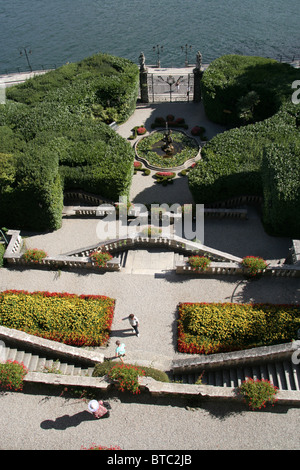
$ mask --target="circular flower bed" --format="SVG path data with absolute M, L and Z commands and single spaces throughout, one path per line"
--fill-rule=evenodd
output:
M 153 167 L 160 169 L 176 168 L 184 164 L 188 160 L 195 158 L 199 152 L 199 147 L 196 141 L 181 131 L 173 131 L 171 135 L 172 137 L 172 144 L 174 148 L 174 153 L 171 155 L 166 155 L 162 148 L 164 144 L 164 132 L 160 131 L 154 131 L 149 135 L 141 139 L 136 146 L 136 153 L 138 157 L 145 160 Z

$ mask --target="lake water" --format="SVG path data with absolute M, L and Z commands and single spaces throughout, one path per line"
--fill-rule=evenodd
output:
M 288 59 L 300 56 L 300 7 L 299 0 L 209 0 L 29 0 L 0 0 L 0 73 L 28 69 L 24 49 L 32 51 L 28 58 L 33 69 L 48 68 L 68 62 L 76 61 L 100 51 L 127 58 L 137 63 L 141 50 L 145 55 L 147 65 L 155 64 L 157 56 L 152 47 L 161 44 L 164 48 L 160 56 L 162 67 L 184 67 L 185 53 L 180 46 L 190 45 L 188 59 L 190 63 L 195 63 L 196 52 L 200 50 L 203 56 L 203 62 L 207 63 L 223 54 L 234 53 L 277 58 L 281 56 Z M 22 57 L 19 50 L 23 50 Z

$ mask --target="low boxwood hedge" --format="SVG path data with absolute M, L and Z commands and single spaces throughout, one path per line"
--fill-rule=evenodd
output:
M 168 382 L 170 381 L 168 376 L 165 372 L 155 368 L 142 366 L 141 369 L 145 370 L 145 375 L 154 379 L 158 381 L 164 382 Z M 105 361 L 105 362 L 97 364 L 94 369 L 93 373 L 93 377 L 102 377 L 108 374 L 111 369 L 116 365 L 116 361 Z

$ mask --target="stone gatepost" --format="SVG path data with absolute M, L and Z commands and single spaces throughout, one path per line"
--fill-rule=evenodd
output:
M 201 100 L 201 80 L 203 75 L 203 71 L 201 71 L 202 58 L 202 54 L 198 50 L 196 57 L 196 66 L 193 70 L 194 78 L 194 102 L 200 102 Z
M 148 73 L 147 69 L 145 65 L 145 57 L 143 52 L 142 52 L 139 57 L 140 69 L 140 88 L 141 102 L 144 103 L 149 103 L 148 86 Z

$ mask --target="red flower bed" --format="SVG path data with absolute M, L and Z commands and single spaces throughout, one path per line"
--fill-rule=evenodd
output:
M 138 135 L 142 135 L 146 133 L 146 128 L 142 126 L 137 128 L 137 133 Z
M 173 172 L 157 172 L 156 174 L 157 176 L 170 177 L 174 177 L 175 175 L 175 173 Z

